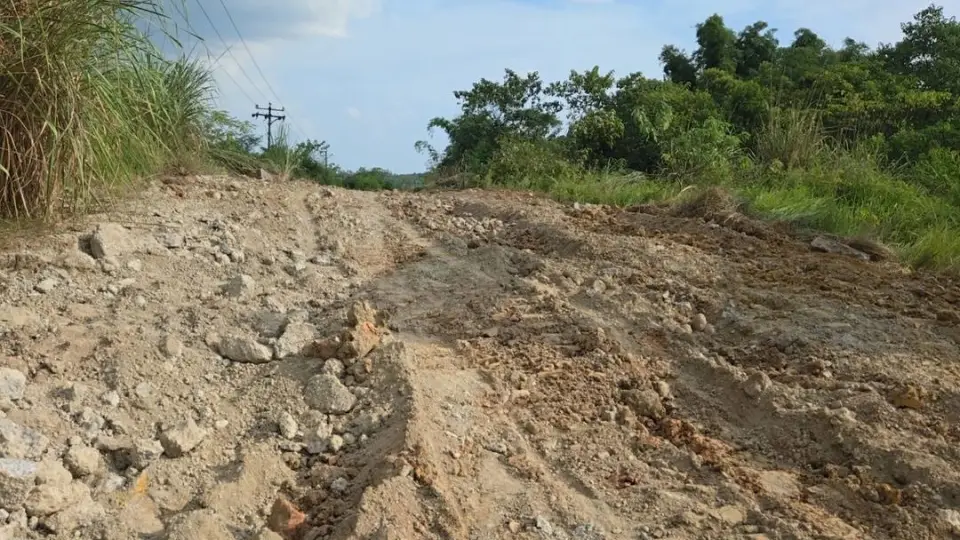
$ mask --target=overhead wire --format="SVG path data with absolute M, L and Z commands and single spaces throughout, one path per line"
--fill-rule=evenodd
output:
M 230 23 L 251 60 L 261 78 L 273 97 L 283 106 L 283 101 L 276 92 L 266 76 L 260 66 L 243 36 L 224 0 L 219 1 Z M 310 139 L 300 128 L 298 124 L 287 117 L 285 121 L 305 139 Z
M 223 37 L 219 30 L 214 23 L 212 19 L 200 0 L 195 1 L 213 31 L 224 46 L 224 53 L 230 55 L 234 60 L 238 69 L 254 89 L 264 100 L 269 101 L 266 95 L 247 73 L 242 64 L 233 54 L 227 42 Z M 226 73 L 226 67 L 221 65 Z M 209 46 L 207 49 L 209 55 Z

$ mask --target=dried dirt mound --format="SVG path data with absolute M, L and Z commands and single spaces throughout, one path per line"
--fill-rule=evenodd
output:
M 52 236 L 23 238 L 0 256 L 0 538 L 315 539 L 922 538 L 960 537 L 960 460 L 958 456 L 960 290 L 955 282 L 907 273 L 863 243 L 824 238 L 802 240 L 745 219 L 729 219 L 737 205 L 719 195 L 675 212 L 560 205 L 531 195 L 470 191 L 440 194 L 358 193 L 301 184 L 222 178 L 198 178 L 174 184 L 157 183 L 123 213 L 97 216 Z

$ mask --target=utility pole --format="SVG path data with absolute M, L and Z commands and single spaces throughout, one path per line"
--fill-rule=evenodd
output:
M 285 108 L 273 108 L 272 103 L 268 103 L 268 108 L 262 108 L 258 105 L 254 105 L 258 111 L 252 114 L 253 119 L 261 117 L 267 121 L 268 127 L 268 134 L 267 149 L 269 150 L 272 145 L 272 126 L 276 121 L 285 119 L 286 117 L 282 115 L 274 115 L 273 112 L 284 112 Z M 261 111 L 268 111 L 265 113 L 259 111 Z

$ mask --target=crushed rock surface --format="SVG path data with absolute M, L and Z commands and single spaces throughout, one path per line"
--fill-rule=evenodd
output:
M 626 209 L 562 204 L 515 192 L 363 193 L 300 183 L 217 177 L 158 180 L 120 212 L 92 215 L 48 234 L 8 237 L 0 254 L 0 539 L 271 539 L 450 538 L 655 539 L 937 539 L 960 535 L 960 427 L 960 288 L 954 280 L 909 272 L 834 240 L 801 238 L 771 226 L 704 208 L 679 213 L 651 206 Z

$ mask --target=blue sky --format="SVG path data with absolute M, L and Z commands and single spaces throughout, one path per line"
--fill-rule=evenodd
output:
M 539 71 L 547 81 L 565 78 L 571 69 L 584 70 L 596 65 L 623 75 L 637 71 L 658 78 L 661 72 L 656 58 L 662 46 L 669 43 L 693 50 L 695 25 L 717 11 L 736 31 L 757 20 L 767 20 L 785 42 L 798 27 L 810 27 L 833 45 L 848 36 L 874 45 L 899 39 L 899 25 L 931 2 L 927 0 L 734 0 L 721 3 L 698 0 L 176 0 L 184 3 L 192 30 L 206 40 L 203 50 L 217 60 L 215 71 L 220 90 L 219 105 L 236 116 L 249 120 L 255 104 L 280 103 L 286 108 L 293 136 L 325 140 L 331 145 L 331 159 L 345 168 L 380 166 L 399 172 L 422 171 L 426 159 L 412 148 L 416 140 L 427 138 L 425 126 L 433 116 L 452 116 L 457 110 L 452 91 L 466 88 L 482 77 L 499 79 L 507 67 L 520 71 Z M 960 11 L 960 0 L 939 0 L 950 16 Z M 233 22 L 248 46 L 238 41 Z M 270 85 L 264 83 L 251 55 Z M 431 141 L 442 148 L 443 139 Z

